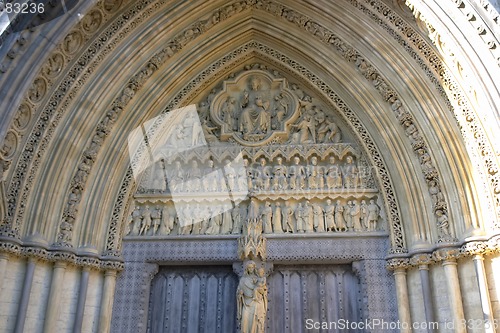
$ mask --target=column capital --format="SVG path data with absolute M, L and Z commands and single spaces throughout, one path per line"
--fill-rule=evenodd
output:
M 386 264 L 386 268 L 389 270 L 396 271 L 405 270 L 411 266 L 410 264 L 410 260 L 407 258 L 392 258 L 387 260 Z
M 460 254 L 463 256 L 485 255 L 491 252 L 492 252 L 492 250 L 490 246 L 487 242 L 481 241 L 472 241 L 474 242 L 469 242 L 462 245 L 460 249 Z
M 418 266 L 420 270 L 421 269 L 426 269 L 426 267 L 434 262 L 432 257 L 431 254 L 427 253 L 421 253 L 419 254 L 413 255 L 410 260 L 410 264 L 413 266 Z
M 455 262 L 458 258 L 460 255 L 460 250 L 457 248 L 443 248 L 437 250 L 433 252 L 432 257 L 433 260 L 437 262 L 442 262 L 440 261 L 447 262 Z

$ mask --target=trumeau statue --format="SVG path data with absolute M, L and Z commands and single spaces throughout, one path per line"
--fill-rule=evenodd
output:
M 250 260 L 245 262 L 243 275 L 240 280 L 237 290 L 237 317 L 240 324 L 240 333 L 264 333 L 265 329 L 265 322 L 267 310 L 267 290 L 265 272 L 263 268 L 257 269 L 256 263 Z

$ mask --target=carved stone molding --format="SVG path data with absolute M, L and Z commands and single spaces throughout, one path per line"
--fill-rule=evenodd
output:
M 133 85 L 131 86 L 127 86 L 128 91 L 124 91 L 124 92 L 122 96 L 125 101 L 133 96 L 134 87 Z M 185 45 L 186 40 L 181 38 L 183 37 L 182 36 L 177 39 L 178 42 L 179 40 L 179 45 Z M 421 143 L 419 142 L 421 142 L 419 138 L 415 138 L 415 143 L 417 148 Z M 172 47 L 169 46 L 169 49 L 165 49 L 166 54 L 173 52 Z M 294 13 L 292 15 L 290 11 L 286 11 L 287 18 L 289 17 L 293 18 Z M 274 4 L 269 4 L 269 5 L 266 10 L 270 8 L 274 8 L 275 11 L 276 9 L 276 5 Z M 14 206 L 17 199 L 17 193 L 13 195 L 15 196 L 11 196 L 11 199 L 14 199 Z M 433 176 L 432 170 L 428 170 L 427 175 L 431 176 L 432 174 Z M 21 199 L 21 200 L 25 200 L 27 194 L 20 197 L 25 199 Z M 18 179 L 25 179 L 24 174 Z M 35 100 L 36 98 L 36 91 L 32 93 L 35 94 L 31 97 L 35 96 Z M 160 60 L 158 64 L 161 63 L 161 55 L 159 56 Z M 12 208 L 16 209 L 16 205 L 15 207 L 10 206 L 12 212 Z M 321 38 L 325 38 L 325 34 L 323 34 Z M 396 232 L 402 231 L 400 230 L 396 230 Z M 39 86 L 41 81 L 38 81 Z M 19 217 L 22 217 L 22 214 L 20 214 Z M 29 187 L 24 188 L 28 190 Z M 110 237 L 114 239 L 117 237 Z M 406 127 L 410 129 L 410 126 Z M 112 229 L 116 231 L 118 229 Z M 57 65 L 56 67 L 56 72 L 57 70 Z M 261 8 L 265 8 L 263 7 L 258 7 Z M 116 241 L 113 242 L 116 244 Z M 33 168 L 33 170 L 35 169 L 37 168 Z M 108 117 L 105 118 L 109 119 Z M 27 193 L 26 190 L 25 193 Z M 152 67 L 151 65 L 150 68 Z M 395 207 L 390 207 L 393 208 Z M 118 246 L 120 245 L 115 245 Z
M 12 228 L 17 230 L 22 220 L 24 203 L 31 188 L 30 183 L 38 169 L 41 158 L 58 122 L 74 97 L 106 55 L 110 53 L 126 35 L 126 33 L 118 34 L 120 28 L 128 26 L 123 32 L 132 31 L 131 27 L 144 20 L 152 14 L 153 10 L 143 10 L 150 1 L 144 1 L 136 4 L 129 9 L 101 34 L 99 39 L 95 37 L 89 48 L 83 52 L 76 63 L 70 61 L 80 48 L 86 41 L 91 39 L 90 35 L 80 33 L 82 22 L 70 32 L 49 57 L 48 63 L 42 67 L 41 71 L 20 107 L 16 119 L 21 118 L 27 107 L 34 113 L 40 114 L 29 136 L 26 140 L 16 168 L 13 172 L 8 192 L 9 206 L 6 223 Z M 123 1 L 106 1 L 97 3 L 99 7 L 88 13 L 96 18 L 96 12 L 102 18 L 95 24 L 104 25 L 110 14 L 114 14 Z M 33 99 L 46 102 L 39 105 L 34 104 Z M 63 73 L 67 74 L 63 81 L 59 80 Z M 49 90 L 53 94 L 47 99 Z M 71 68 L 66 68 L 69 64 L 73 64 Z M 155 5 L 160 7 L 161 2 Z M 92 30 L 99 31 L 98 27 Z
M 64 251 L 60 249 L 45 249 L 40 247 L 30 246 L 24 246 L 7 241 L 0 241 L 0 253 L 5 253 L 12 256 L 22 258 L 30 258 L 41 261 L 48 262 L 64 262 L 71 265 L 79 267 L 85 267 L 96 270 L 106 271 L 110 270 L 119 271 L 123 270 L 124 266 L 122 261 L 118 258 L 103 258 L 78 255 L 70 251 Z
M 468 151 L 479 172 L 484 179 L 483 187 L 485 195 L 489 197 L 488 193 L 492 193 L 493 198 L 493 202 L 495 206 L 490 208 L 495 214 L 496 218 L 493 222 L 493 228 L 500 229 L 500 173 L 495 151 L 489 142 L 487 135 L 481 124 L 480 117 L 467 100 L 467 93 L 458 87 L 461 85 L 455 80 L 450 69 L 441 64 L 432 66 L 436 75 L 440 78 L 440 83 L 434 81 L 444 98 L 449 102 L 448 106 L 451 112 L 455 115 L 465 143 L 470 147 Z M 453 73 L 459 78 L 463 76 L 463 67 L 460 63 L 455 54 L 456 52 L 449 47 L 445 34 L 441 34 L 425 16 L 420 11 L 413 1 L 407 0 L 406 3 L 413 12 L 416 19 L 422 21 L 428 29 L 431 40 L 443 55 L 447 56 L 453 64 L 452 69 Z M 436 54 L 432 51 L 427 58 L 430 63 L 434 64 L 438 63 Z M 464 8 L 465 2 L 460 0 L 455 2 L 459 8 Z M 453 96 L 453 100 L 446 97 L 446 95 Z M 499 56 L 497 56 L 498 65 L 500 66 Z M 470 91 L 474 92 L 474 88 L 470 87 Z M 420 43 L 425 43 L 420 37 Z M 445 90 L 449 90 L 449 94 L 446 94 Z M 498 54 L 499 48 L 495 47 Z

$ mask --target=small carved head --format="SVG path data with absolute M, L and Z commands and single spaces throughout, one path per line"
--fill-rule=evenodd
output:
M 297 156 L 295 156 L 294 159 L 293 158 L 295 164 L 298 165 L 300 162 L 300 158 Z
M 254 261 L 248 261 L 245 266 L 245 272 L 248 274 L 253 274 L 255 271 L 256 266 Z

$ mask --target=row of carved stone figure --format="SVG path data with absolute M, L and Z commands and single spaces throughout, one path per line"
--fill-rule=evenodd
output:
M 215 204 L 196 204 L 177 207 L 177 212 L 173 207 L 165 205 L 136 207 L 132 214 L 127 235 L 169 235 L 175 233 L 179 235 L 195 235 L 240 234 L 244 223 L 249 219 L 261 221 L 263 233 L 291 233 L 366 231 L 374 231 L 379 229 L 377 225 L 380 215 L 380 209 L 373 199 L 368 202 L 365 200 L 349 200 L 345 205 L 338 199 L 335 204 L 329 198 L 324 206 L 316 202 L 307 201 L 303 203 L 277 202 L 273 204 L 268 200 L 260 206 L 257 200 L 252 200 L 248 206 L 240 205 L 233 208 Z
M 274 165 L 267 165 L 266 158 L 261 158 L 257 166 L 250 165 L 247 159 L 243 159 L 243 164 L 235 167 L 226 160 L 223 168 L 216 168 L 212 160 L 208 160 L 206 167 L 202 169 L 196 160 L 192 160 L 187 168 L 179 161 L 175 161 L 172 168 L 166 172 L 171 193 L 197 192 L 217 192 L 230 190 L 234 192 L 240 191 L 244 192 L 248 190 L 255 191 L 279 191 L 292 190 L 292 191 L 348 188 L 352 189 L 359 188 L 367 188 L 371 171 L 358 167 L 351 156 L 347 156 L 343 165 L 336 163 L 335 157 L 331 156 L 327 165 L 318 165 L 318 158 L 313 156 L 309 165 L 302 165 L 300 157 L 294 156 L 292 165 L 288 166 L 284 165 L 282 157 L 277 157 Z M 164 180 L 164 170 L 157 167 L 154 174 L 153 182 L 148 187 L 159 192 L 164 191 L 166 187 Z
M 324 166 L 318 165 L 318 159 L 314 155 L 308 165 L 302 165 L 299 156 L 293 158 L 293 164 L 289 166 L 284 165 L 281 157 L 276 158 L 276 164 L 272 166 L 267 166 L 265 158 L 261 158 L 259 166 L 249 167 L 246 168 L 247 185 L 250 190 L 259 191 L 263 191 L 272 190 L 276 191 L 285 190 L 303 190 L 307 189 L 312 190 L 322 189 L 351 188 L 366 187 L 368 174 L 365 169 L 361 174 L 358 167 L 354 162 L 352 157 L 348 156 L 344 165 L 337 164 L 334 156 L 329 157 L 329 164 Z

